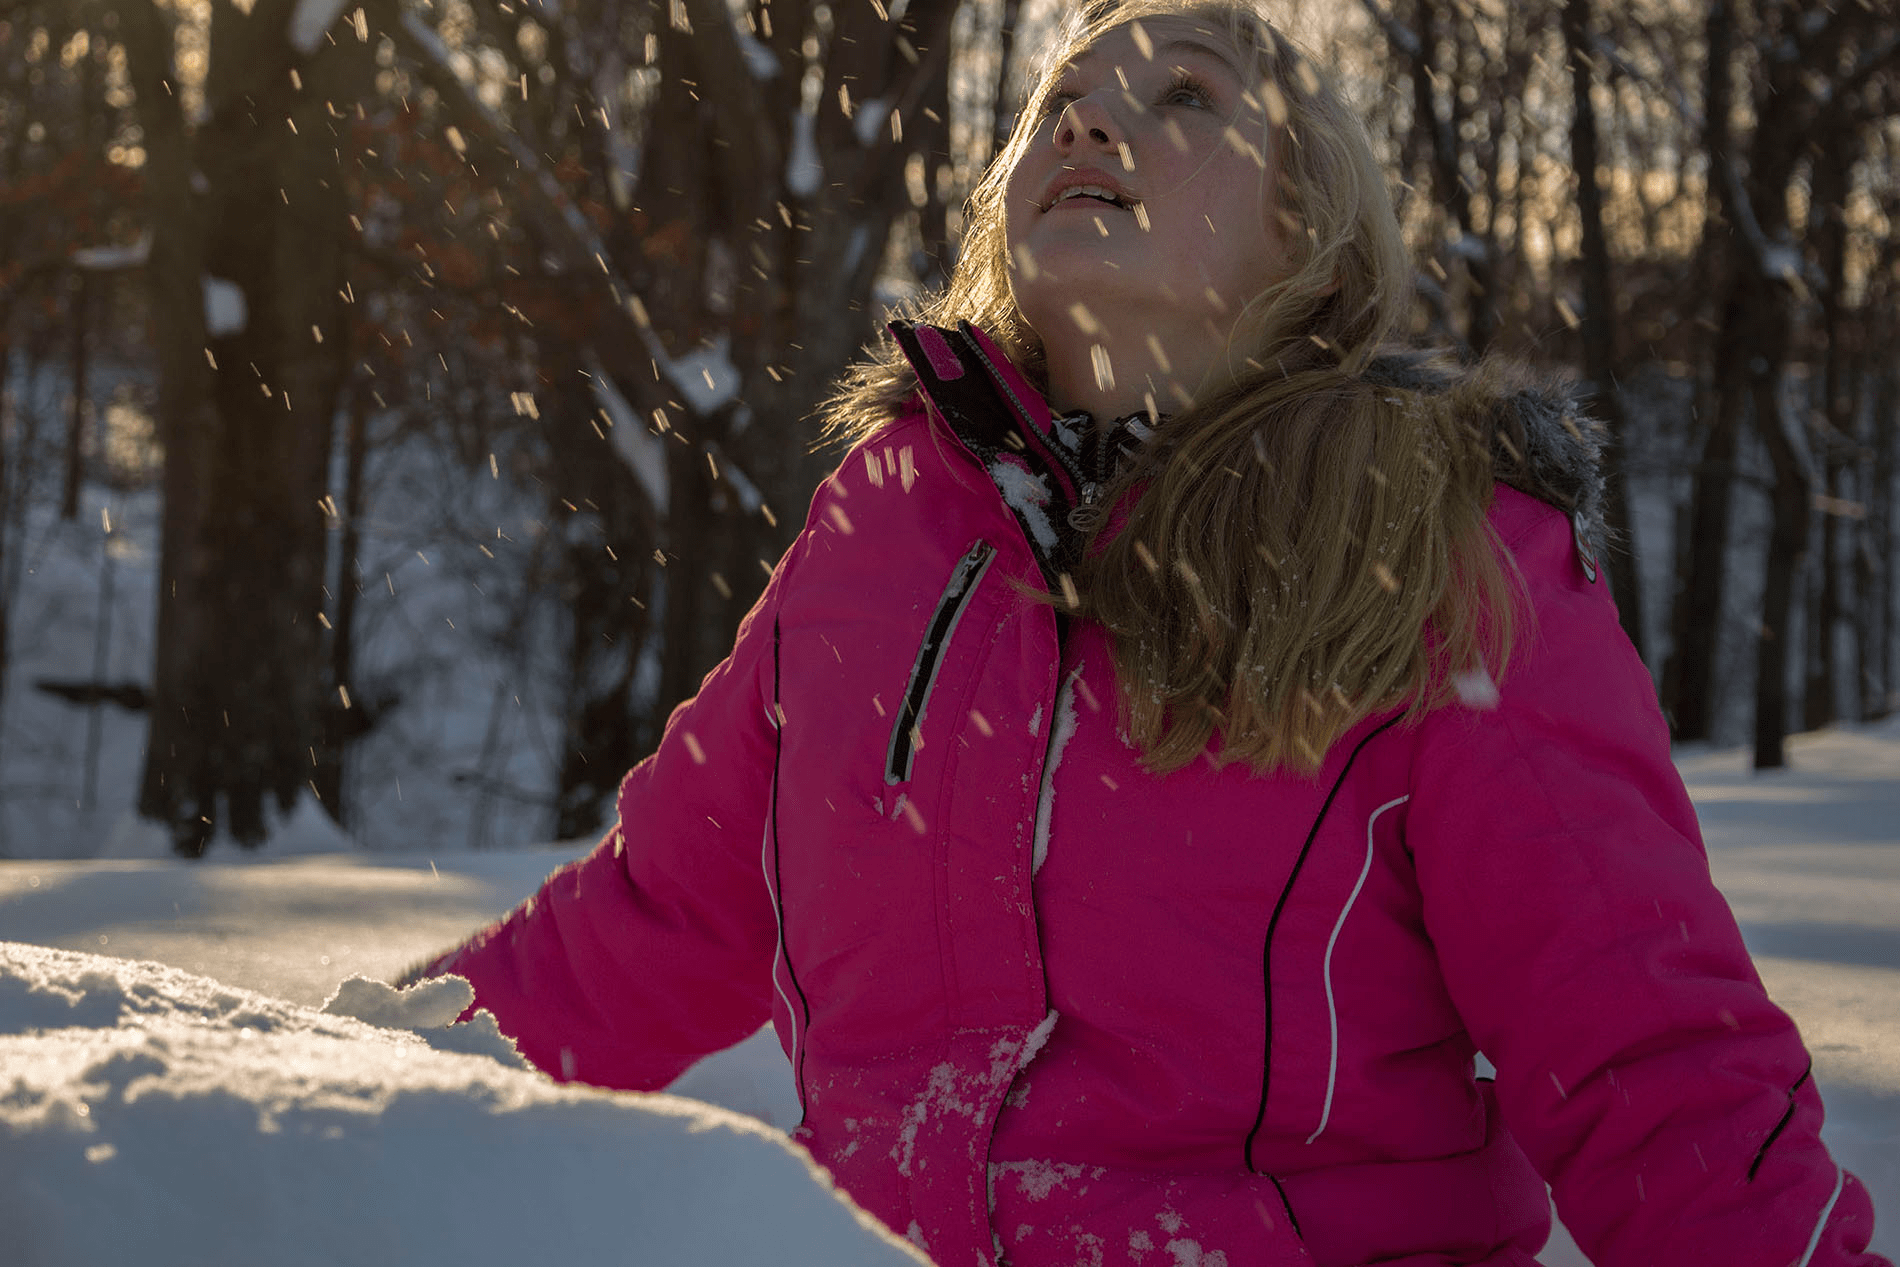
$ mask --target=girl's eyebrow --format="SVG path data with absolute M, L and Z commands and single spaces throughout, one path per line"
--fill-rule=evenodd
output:
M 1174 38 L 1154 47 L 1151 60 L 1160 62 L 1166 54 L 1181 53 L 1195 54 L 1216 62 L 1239 83 L 1244 83 L 1245 79 L 1228 54 L 1216 45 L 1183 36 Z M 1078 71 L 1082 63 L 1096 56 L 1100 50 L 1090 49 L 1060 66 L 1049 78 L 1049 82 L 1055 83 Z
M 1239 82 L 1243 77 L 1233 63 L 1229 55 L 1215 46 L 1185 37 L 1176 37 L 1157 47 L 1155 51 L 1157 60 L 1165 53 L 1183 52 L 1198 54 L 1217 62 Z

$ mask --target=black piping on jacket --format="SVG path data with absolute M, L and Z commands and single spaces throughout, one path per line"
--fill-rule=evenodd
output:
M 775 615 L 773 629 L 773 714 L 775 737 L 768 823 L 771 835 L 772 889 L 776 909 L 779 952 L 784 961 L 788 979 L 798 1000 L 800 1016 L 794 1020 L 798 1027 L 794 1076 L 802 1123 L 807 1103 L 804 1067 L 811 1021 L 809 1002 L 797 978 L 787 938 L 782 876 L 781 847 L 777 817 L 779 780 L 783 745 L 784 714 L 780 700 L 780 660 L 781 626 Z
M 1398 714 L 1376 727 L 1355 745 L 1330 789 L 1306 836 L 1270 917 L 1263 944 L 1262 959 L 1264 1008 L 1263 1048 L 1260 1098 L 1255 1120 L 1246 1137 L 1244 1149 L 1244 1163 L 1251 1173 L 1262 1173 L 1253 1161 L 1254 1146 L 1264 1124 L 1270 1084 L 1273 1019 L 1273 998 L 1271 980 L 1271 954 L 1273 938 L 1291 893 L 1325 818 L 1351 771 L 1360 752 L 1374 739 L 1400 721 L 1404 714 Z

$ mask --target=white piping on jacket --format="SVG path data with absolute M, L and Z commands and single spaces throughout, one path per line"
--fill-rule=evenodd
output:
M 762 834 L 761 865 L 775 920 L 776 934 L 772 978 L 775 990 L 786 1007 L 791 1027 L 790 1063 L 793 1070 L 797 1070 L 797 1053 L 799 1038 L 799 1013 L 780 980 L 779 966 L 787 961 L 780 900 L 774 881 L 772 862 L 773 830 L 773 816 L 768 814 Z M 768 721 L 776 731 L 781 729 L 781 722 L 772 709 L 767 708 Z M 777 773 L 775 768 L 771 788 L 772 799 L 767 804 L 775 804 Z
M 1074 689 L 1081 670 L 1079 666 L 1067 676 L 1058 692 L 1041 777 L 1033 832 L 1032 877 L 1039 872 L 1046 858 L 1050 840 L 1054 793 L 1053 777 L 1068 742 L 1074 735 L 1077 725 Z
M 1815 1253 L 1827 1223 L 1844 1187 L 1845 1171 L 1837 1164 L 1837 1179 L 1832 1193 L 1822 1210 L 1803 1255 L 1794 1267 L 1807 1267 Z
M 1407 793 L 1375 809 L 1368 819 L 1366 855 L 1360 874 L 1335 924 L 1327 944 L 1323 964 L 1323 977 L 1329 1015 L 1330 1037 L 1329 1066 L 1325 1098 L 1319 1126 L 1304 1142 L 1311 1144 L 1323 1133 L 1330 1119 L 1330 1111 L 1335 1092 L 1339 1051 L 1339 1027 L 1336 1003 L 1331 976 L 1331 961 L 1337 941 L 1348 916 L 1368 877 L 1374 853 L 1374 832 L 1378 819 L 1386 812 L 1410 800 Z

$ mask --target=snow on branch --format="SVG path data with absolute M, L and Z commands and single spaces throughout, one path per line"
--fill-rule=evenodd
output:
M 808 199 L 816 195 L 823 183 L 823 166 L 815 140 L 815 116 L 801 109 L 792 119 L 792 144 L 787 159 L 783 180 L 788 191 L 799 197 Z
M 736 36 L 747 65 L 754 76 L 761 81 L 773 79 L 781 72 L 778 57 L 765 44 L 749 31 L 737 30 Z
M 292 46 L 305 56 L 314 55 L 327 29 L 336 22 L 348 0 L 298 0 L 289 22 L 287 37 Z
M 702 448 L 713 461 L 717 476 L 730 484 L 744 512 L 749 514 L 760 512 L 765 505 L 763 494 L 751 478 L 715 442 L 707 441 Z
M 120 271 L 141 266 L 148 261 L 152 244 L 152 234 L 148 228 L 132 243 L 124 245 L 86 247 L 74 249 L 67 257 L 72 266 L 83 271 L 102 272 Z
M 205 332 L 212 337 L 223 337 L 237 334 L 246 329 L 248 322 L 248 309 L 245 294 L 238 284 L 227 279 L 205 275 L 202 279 Z
M 611 425 L 611 444 L 633 473 L 652 505 L 657 516 L 664 518 L 669 511 L 670 495 L 663 440 L 633 407 L 610 374 L 595 359 L 590 367 L 590 380 L 596 399 Z
M 854 130 L 860 145 L 868 147 L 875 142 L 891 116 L 890 102 L 880 97 L 861 102 L 853 118 Z
M 663 411 L 656 414 L 657 431 L 652 428 L 621 391 L 612 374 L 593 359 L 588 372 L 596 398 L 612 429 L 611 441 L 619 456 L 628 464 L 660 517 L 668 512 L 670 487 L 662 435 L 667 425 Z M 703 415 L 734 405 L 741 413 L 734 423 L 743 425 L 745 406 L 737 400 L 738 372 L 729 359 L 727 340 L 723 338 L 680 359 L 680 364 L 698 371 L 698 391 L 685 397 L 691 408 Z M 745 514 L 759 513 L 766 505 L 762 491 L 725 449 L 709 439 L 694 446 L 708 458 L 715 477 L 727 481 Z

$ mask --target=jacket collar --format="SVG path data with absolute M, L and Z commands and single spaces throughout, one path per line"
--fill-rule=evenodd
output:
M 924 396 L 997 481 L 1009 501 L 1011 481 L 1030 499 L 1047 493 L 1023 524 L 1048 580 L 1054 586 L 1079 558 L 1085 533 L 1070 525 L 1077 510 L 1091 506 L 1101 464 L 1086 459 L 1073 419 L 1055 419 L 1046 401 L 988 335 L 967 321 L 951 329 L 895 321 L 888 327 L 913 367 Z M 1364 373 L 1369 382 L 1430 395 L 1459 393 L 1490 433 L 1498 480 L 1565 513 L 1573 524 L 1579 555 L 1591 576 L 1607 540 L 1602 425 L 1581 412 L 1567 385 L 1523 376 L 1507 378 L 1459 369 L 1422 352 L 1397 351 L 1377 357 Z M 997 467 L 997 461 L 1028 473 L 1029 485 Z M 1010 506 L 1024 519 L 1017 497 Z

